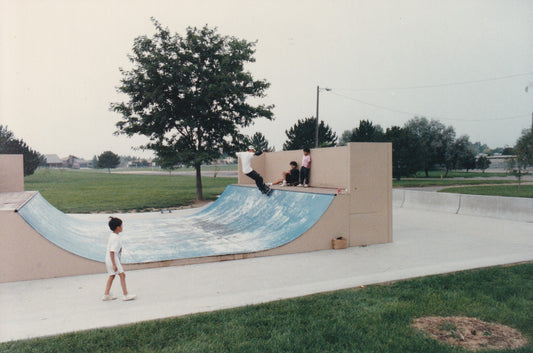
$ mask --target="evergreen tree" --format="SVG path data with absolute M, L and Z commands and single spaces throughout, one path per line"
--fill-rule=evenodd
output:
M 293 150 L 305 148 L 305 147 L 310 148 L 315 146 L 316 126 L 316 117 L 310 117 L 303 119 L 299 119 L 297 123 L 288 130 L 285 131 L 287 139 L 283 146 L 283 150 Z M 335 146 L 337 139 L 336 135 L 329 126 L 324 123 L 324 121 L 320 121 L 319 128 L 319 147 L 330 147 Z
M 43 165 L 46 161 L 44 156 L 30 148 L 23 140 L 15 138 L 13 133 L 8 130 L 7 126 L 0 125 L 0 154 L 23 154 L 23 162 L 24 176 L 32 175 L 38 167 L 39 165 Z
M 272 150 L 265 136 L 260 132 L 256 132 L 251 138 L 249 138 L 248 144 L 253 146 L 256 151 L 260 151 L 271 152 Z

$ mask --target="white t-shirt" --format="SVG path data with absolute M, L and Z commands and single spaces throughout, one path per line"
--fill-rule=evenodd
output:
M 109 236 L 106 251 L 106 255 L 105 259 L 108 272 L 114 272 L 112 268 L 113 268 L 113 264 L 111 260 L 110 251 L 114 252 L 115 263 L 118 269 L 116 273 L 120 273 L 124 272 L 120 261 L 121 259 L 122 247 L 121 236 L 112 232 Z
M 237 157 L 241 159 L 241 163 L 242 171 L 245 175 L 249 173 L 253 170 L 251 166 L 251 162 L 253 157 L 254 157 L 254 153 L 246 151 L 247 152 L 240 152 L 236 153 Z

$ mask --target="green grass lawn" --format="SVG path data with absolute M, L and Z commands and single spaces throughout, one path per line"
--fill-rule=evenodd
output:
M 137 171 L 146 172 L 155 172 L 153 171 L 169 172 L 168 170 L 162 169 L 159 167 L 141 167 L 137 168 L 132 167 L 128 168 L 118 168 L 110 170 L 112 173 L 117 172 L 139 172 Z M 202 171 L 237 171 L 239 166 L 235 163 L 236 164 L 211 165 L 202 165 Z M 179 167 L 181 168 L 174 169 L 171 173 L 180 172 L 188 172 L 195 171 L 194 167 Z M 108 169 L 91 169 L 88 171 L 96 171 L 104 173 L 108 173 Z M 81 171 L 87 171 L 86 169 Z
M 0 344 L 0 351 L 5 352 L 228 352 L 355 352 L 363 353 L 388 352 L 432 353 L 449 352 L 469 352 L 463 349 L 439 343 L 410 326 L 415 318 L 426 316 L 466 316 L 507 325 L 519 330 L 530 343 L 525 347 L 513 350 L 501 350 L 489 352 L 533 352 L 533 263 L 504 267 L 498 267 L 402 281 L 390 284 L 369 286 L 233 309 L 140 323 L 121 327 L 95 330 L 52 337 Z
M 52 205 L 64 212 L 71 213 L 84 213 L 108 211 L 112 212 L 121 211 L 158 209 L 188 205 L 192 204 L 196 198 L 196 177 L 188 176 L 112 174 L 95 171 L 83 171 L 40 169 L 33 175 L 25 178 L 25 190 L 38 190 Z M 227 185 L 237 182 L 237 178 L 203 177 L 202 181 L 204 198 L 208 200 L 215 200 L 217 195 L 221 194 Z
M 52 204 L 63 212 L 72 213 L 111 212 L 135 210 L 139 211 L 183 206 L 192 204 L 196 200 L 195 181 L 194 176 L 121 174 L 90 170 L 38 169 L 34 175 L 25 178 L 25 190 L 38 190 Z M 393 181 L 393 187 L 451 186 L 460 185 L 498 184 L 516 183 L 515 180 L 452 179 L 432 179 L 419 178 Z M 226 186 L 237 182 L 237 178 L 202 177 L 204 199 L 213 200 L 222 193 Z M 479 188 L 479 194 L 510 196 L 507 192 L 500 192 L 500 188 L 492 187 Z M 532 197 L 530 191 L 531 185 L 525 186 L 519 196 L 524 197 Z M 457 192 L 462 192 L 466 189 L 460 188 Z M 510 185 L 509 190 L 514 188 Z
M 465 187 L 447 188 L 439 192 L 467 194 L 496 196 L 516 197 L 533 198 L 533 185 L 529 184 L 521 185 L 519 190 L 518 185 L 505 185 L 483 186 L 473 186 Z
M 415 178 L 411 179 L 403 179 L 399 181 L 393 179 L 393 187 L 418 187 L 439 186 L 443 186 L 468 185 L 495 184 L 509 184 L 516 183 L 516 180 L 503 180 L 495 179 L 497 180 L 483 179 L 455 179 L 451 178 L 439 179 L 434 179 Z
M 477 171 L 471 171 L 467 172 L 463 171 L 449 171 L 447 178 L 478 178 L 505 177 L 510 175 L 509 173 L 501 172 L 485 172 L 485 173 Z M 432 171 L 429 171 L 429 178 L 443 178 L 446 173 L 445 171 L 436 170 Z M 425 178 L 425 172 L 421 171 L 416 173 L 416 178 Z

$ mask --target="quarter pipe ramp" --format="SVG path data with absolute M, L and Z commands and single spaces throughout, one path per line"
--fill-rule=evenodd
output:
M 324 217 L 337 196 L 331 193 L 300 192 L 280 190 L 274 190 L 270 197 L 263 196 L 256 188 L 233 185 L 227 187 L 219 199 L 206 208 L 190 216 L 163 217 L 150 219 L 128 220 L 124 225 L 122 263 L 133 265 L 129 268 L 143 268 L 269 255 L 268 250 L 276 254 L 307 251 L 329 248 L 331 239 L 335 234 L 311 235 L 311 239 L 301 239 L 297 245 L 292 244 L 286 249 L 282 248 L 303 236 Z M 26 279 L 45 278 L 73 274 L 104 272 L 105 249 L 109 232 L 106 214 L 98 221 L 81 220 L 63 213 L 47 202 L 43 196 L 36 192 L 10 193 L 19 199 L 10 205 L 5 196 L 0 221 L 7 226 L 0 231 L 3 245 L 4 259 L 11 259 L 11 263 L 3 264 L 0 274 L 0 282 Z M 47 269 L 52 263 L 57 263 L 56 267 L 79 268 L 73 271 Z M 322 239 L 317 243 L 317 237 Z

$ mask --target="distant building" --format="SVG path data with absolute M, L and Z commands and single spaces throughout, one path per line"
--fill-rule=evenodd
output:
M 71 155 L 70 156 L 64 159 L 63 160 L 64 165 L 69 168 L 77 169 L 84 168 L 92 168 L 92 161 L 88 161 Z
M 46 155 L 45 156 L 45 163 L 46 167 L 51 168 L 59 168 L 63 167 L 63 162 L 59 157 L 58 155 L 54 154 L 48 154 Z
M 151 160 L 143 159 L 135 159 L 137 160 L 132 160 L 127 163 L 127 167 L 130 168 L 149 167 L 155 166 L 155 165 Z
M 491 163 L 489 169 L 507 169 L 509 166 L 509 161 L 517 157 L 514 155 L 496 155 L 494 156 L 489 156 L 487 157 Z

